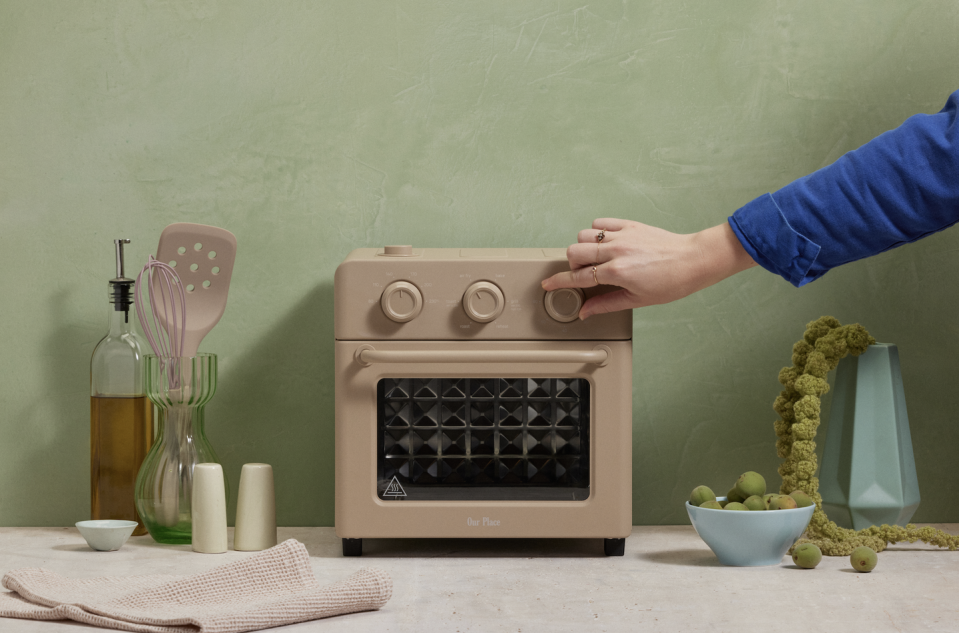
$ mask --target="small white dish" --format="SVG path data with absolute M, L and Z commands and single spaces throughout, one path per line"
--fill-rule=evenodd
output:
M 77 522 L 76 526 L 90 547 L 98 551 L 114 551 L 119 549 L 128 539 L 138 524 L 134 521 L 120 520 L 89 520 Z

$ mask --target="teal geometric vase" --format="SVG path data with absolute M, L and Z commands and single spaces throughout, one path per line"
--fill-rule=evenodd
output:
M 917 510 L 920 498 L 897 347 L 891 344 L 875 344 L 859 357 L 847 356 L 837 366 L 819 477 L 823 508 L 828 516 L 840 526 L 860 530 L 875 525 L 905 525 Z

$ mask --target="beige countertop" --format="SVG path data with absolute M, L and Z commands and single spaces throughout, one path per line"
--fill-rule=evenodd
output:
M 623 557 L 604 557 L 601 541 L 555 540 L 365 540 L 363 558 L 344 558 L 332 528 L 279 528 L 279 539 L 296 538 L 308 547 L 316 576 L 322 583 L 340 580 L 362 566 L 377 566 L 391 573 L 395 593 L 384 609 L 284 627 L 282 631 L 417 632 L 446 631 L 452 632 L 489 631 L 532 633 L 540 631 L 730 631 L 741 632 L 796 631 L 949 631 L 959 630 L 959 604 L 955 593 L 959 583 L 959 554 L 918 544 L 894 546 L 879 555 L 877 570 L 865 575 L 851 571 L 847 558 L 825 558 L 816 570 L 798 570 L 787 557 L 780 566 L 753 568 L 723 567 L 690 526 L 634 526 Z M 131 538 L 119 552 L 92 552 L 75 528 L 0 528 L 0 574 L 22 567 L 42 567 L 70 577 L 152 574 L 192 574 L 250 555 L 232 551 L 220 555 L 197 554 L 186 546 L 158 545 L 148 536 Z M 105 630 L 73 623 L 0 619 L 0 632 L 9 633 Z M 956 534 L 959 523 L 938 526 Z

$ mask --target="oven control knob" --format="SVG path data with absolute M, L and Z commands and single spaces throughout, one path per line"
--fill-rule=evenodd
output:
M 463 307 L 469 317 L 474 321 L 482 323 L 493 321 L 503 312 L 505 305 L 505 298 L 500 288 L 491 282 L 480 281 L 472 284 L 466 291 L 463 298 Z
M 413 255 L 412 245 L 389 245 L 384 247 L 383 255 L 387 256 L 402 257 L 408 257 Z
M 422 310 L 423 304 L 422 296 L 417 287 L 407 281 L 396 281 L 386 287 L 381 296 L 380 305 L 385 315 L 394 322 L 404 323 L 410 321 L 418 316 Z
M 565 323 L 574 321 L 578 318 L 579 312 L 584 302 L 585 297 L 583 291 L 577 288 L 564 288 L 550 291 L 546 293 L 544 302 L 546 310 L 550 317 L 559 322 Z

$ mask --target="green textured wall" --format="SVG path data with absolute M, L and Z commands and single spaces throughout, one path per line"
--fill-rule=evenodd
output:
M 238 237 L 239 251 L 227 313 L 202 346 L 221 357 L 220 389 L 209 409 L 209 435 L 236 487 L 240 464 L 256 460 L 275 464 L 281 525 L 333 524 L 332 276 L 337 264 L 352 248 L 406 242 L 422 247 L 565 246 L 597 216 L 622 216 L 684 233 L 715 225 L 747 201 L 830 162 L 916 112 L 936 112 L 959 83 L 959 6 L 954 2 L 743 0 L 720 2 L 424 2 L 402 1 L 159 2 L 3 0 L 0 14 L 0 525 L 65 525 L 88 516 L 88 358 L 106 326 L 106 280 L 113 276 L 112 238 L 129 236 L 131 262 L 142 263 L 167 223 L 188 221 L 225 226 Z M 802 291 L 758 268 L 678 303 L 635 312 L 634 449 L 634 522 L 685 523 L 682 502 L 696 483 L 724 484 L 746 469 L 775 473 L 772 401 L 779 391 L 776 376 L 808 321 L 824 313 L 865 324 L 880 340 L 899 344 L 923 501 L 916 520 L 959 521 L 955 467 L 959 438 L 955 400 L 959 343 L 959 230 L 952 229 L 916 244 L 832 272 Z

